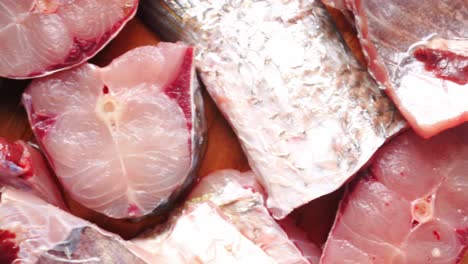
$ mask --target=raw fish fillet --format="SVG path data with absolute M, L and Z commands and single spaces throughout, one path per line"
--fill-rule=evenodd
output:
M 11 142 L 3 138 L 0 138 L 0 186 L 7 186 L 31 192 L 51 204 L 59 207 L 65 209 L 66 207 L 62 197 L 61 193 L 56 184 L 55 179 L 51 174 L 43 157 L 39 151 L 22 141 Z
M 126 22 L 135 15 L 139 0 L 5 0 L 1 0 L 0 5 L 0 76 L 12 78 L 29 78 L 47 75 L 79 64 L 94 56 L 100 50 L 122 29 Z
M 1 191 L 0 202 L 0 264 L 25 264 L 38 263 L 45 264 L 72 263 L 105 264 L 125 263 L 140 264 L 149 263 L 145 257 L 146 252 L 129 242 L 123 241 L 120 237 L 102 230 L 96 226 L 61 210 L 28 193 L 4 187 Z
M 467 0 L 432 0 L 428 1 L 406 0 L 392 0 L 388 1 L 376 0 L 322 0 L 327 4 L 342 9 L 349 9 L 354 13 L 356 26 L 363 49 L 368 61 L 369 70 L 381 86 L 385 89 L 414 130 L 420 135 L 426 138 L 430 137 L 444 130 L 462 123 L 468 121 L 468 6 Z
M 211 174 L 201 180 L 189 196 L 189 200 L 181 210 L 173 215 L 167 226 L 158 228 L 133 242 L 157 256 L 173 260 L 169 263 L 192 263 L 197 260 L 201 263 L 258 263 L 299 264 L 317 263 L 321 252 L 315 245 L 308 241 L 290 221 L 282 222 L 282 226 L 286 227 L 286 233 L 278 223 L 274 220 L 265 207 L 260 185 L 256 181 L 252 172 L 242 173 L 232 170 L 223 170 Z M 230 249 L 230 254 L 226 253 L 226 248 Z
M 428 140 L 424 140 L 411 131 L 397 137 L 379 151 L 367 174 L 355 184 L 351 186 L 340 207 L 336 221 L 325 247 L 321 263 L 357 263 L 361 264 L 394 263 L 409 264 L 430 263 L 447 264 L 460 262 L 468 247 L 468 123 L 442 133 Z
M 190 42 L 197 47 L 196 65 L 206 88 L 237 134 L 251 166 L 268 193 L 267 205 L 275 218 L 283 218 L 295 208 L 337 189 L 365 164 L 379 146 L 403 127 L 404 123 L 389 100 L 384 96 L 365 69 L 361 68 L 354 57 L 344 46 L 322 4 L 318 1 L 279 1 L 275 0 L 257 1 L 226 1 L 205 0 L 153 1 L 142 1 L 140 11 L 144 20 L 164 37 L 170 39 L 180 39 Z
M 203 130 L 202 100 L 192 65 L 194 49 L 183 44 L 161 43 L 157 46 L 139 47 L 114 60 L 108 67 L 100 68 L 91 64 L 84 64 L 75 68 L 33 81 L 24 94 L 23 99 L 33 130 L 61 183 L 74 200 L 89 208 L 113 218 L 135 218 L 169 209 L 196 177 L 194 173 L 202 150 Z

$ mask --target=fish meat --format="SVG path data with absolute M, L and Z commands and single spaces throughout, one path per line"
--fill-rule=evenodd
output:
M 116 36 L 126 23 L 135 15 L 139 0 L 20 0 L 1 0 L 0 5 L 0 76 L 21 79 L 47 75 L 79 64 L 91 58 Z
M 321 252 L 315 245 L 308 241 L 290 221 L 279 224 L 272 218 L 265 206 L 261 187 L 256 180 L 252 172 L 241 173 L 234 170 L 222 170 L 213 173 L 203 178 L 191 193 L 184 207 L 173 215 L 167 226 L 157 228 L 134 241 L 137 245 L 156 256 L 172 260 L 167 263 L 192 263 L 196 260 L 200 263 L 261 263 L 298 264 L 317 263 Z M 282 226 L 287 227 L 283 231 Z
M 132 243 L 125 241 L 113 234 L 109 233 L 86 221 L 76 217 L 56 207 L 49 204 L 30 193 L 9 188 L 2 188 L 0 199 L 0 264 L 14 264 L 18 263 L 25 264 L 35 263 L 48 264 L 72 263 L 107 264 L 121 263 L 144 264 L 149 263 L 147 253 Z
M 372 164 L 359 181 L 351 185 L 340 206 L 336 221 L 327 241 L 321 263 L 370 263 L 440 263 L 460 263 L 464 253 L 468 247 L 468 123 L 434 136 L 426 141 L 412 131 L 399 135 L 378 152 Z
M 204 117 L 202 111 L 202 100 L 193 65 L 193 48 L 181 43 L 161 43 L 157 46 L 145 46 L 134 49 L 119 57 L 106 67 L 100 68 L 91 64 L 86 64 L 39 79 L 34 80 L 24 93 L 23 100 L 34 133 L 65 190 L 73 199 L 86 207 L 114 218 L 139 218 L 149 214 L 157 214 L 167 211 L 181 196 L 196 178 L 195 172 L 203 153 L 204 133 Z
M 337 189 L 365 164 L 372 155 L 387 139 L 406 125 L 391 103 L 379 89 L 366 70 L 361 67 L 351 53 L 344 46 L 328 14 L 320 1 L 280 1 L 272 0 L 258 1 L 172 0 L 158 1 L 142 0 L 140 10 L 142 19 L 164 39 L 182 40 L 195 45 L 197 52 L 195 63 L 202 81 L 209 93 L 232 126 L 240 141 L 251 167 L 268 193 L 267 206 L 275 218 L 282 219 L 295 208 Z
M 381 87 L 385 89 L 403 115 L 415 131 L 423 137 L 428 138 L 444 130 L 468 121 L 468 53 L 468 10 L 466 0 L 421 1 L 411 0 L 404 1 L 398 0 L 383 1 L 379 0 L 323 0 L 325 3 L 343 10 L 349 10 L 354 14 L 356 27 L 358 31 L 361 44 L 368 63 L 368 68 Z
M 251 241 L 244 236 L 217 210 L 215 206 L 206 203 L 189 206 L 173 225 L 152 238 L 145 238 L 140 241 L 136 239 L 135 244 L 144 249 L 152 254 L 151 259 L 156 260 L 156 263 L 196 263 L 225 264 L 248 263 L 273 264 L 276 262 Z
M 50 172 L 48 167 L 41 153 L 30 145 L 20 140 L 13 142 L 9 141 L 4 138 L 0 138 L 0 186 L 7 186 L 31 192 L 51 204 L 64 209 L 66 208 L 62 195 L 56 184 L 55 179 Z

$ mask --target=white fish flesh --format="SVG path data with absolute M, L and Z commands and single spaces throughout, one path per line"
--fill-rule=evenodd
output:
M 430 137 L 444 130 L 468 121 L 468 4 L 466 0 L 432 0 L 428 1 L 406 0 L 392 0 L 388 1 L 376 0 L 323 0 L 325 3 L 343 10 L 349 10 L 354 14 L 356 25 L 363 50 L 367 60 L 370 72 L 391 97 L 403 115 L 418 134 L 426 138 Z
M 378 152 L 368 172 L 356 183 L 352 184 L 340 206 L 336 221 L 326 244 L 321 261 L 322 264 L 337 263 L 357 263 L 362 264 L 399 263 L 404 264 L 427 263 L 449 264 L 460 263 L 468 247 L 468 123 L 442 133 L 428 140 L 424 140 L 411 131 L 398 136 Z
M 142 0 L 140 10 L 143 19 L 164 38 L 188 41 L 197 48 L 196 65 L 202 81 L 217 105 L 229 121 L 240 140 L 251 167 L 268 193 L 267 205 L 275 218 L 283 218 L 294 209 L 316 198 L 336 190 L 367 162 L 376 150 L 390 137 L 403 127 L 404 123 L 389 100 L 382 93 L 365 69 L 361 68 L 354 57 L 344 46 L 325 9 L 319 1 L 279 1 L 275 0 L 257 1 L 174 0 L 158 1 Z
M 23 102 L 27 110 L 32 128 L 52 167 L 66 191 L 76 201 L 89 208 L 113 218 L 136 218 L 168 209 L 196 177 L 194 173 L 202 151 L 203 128 L 202 102 L 192 64 L 194 49 L 181 43 L 161 43 L 157 46 L 147 46 L 134 49 L 116 59 L 108 67 L 100 68 L 91 64 L 86 64 L 33 81 L 23 95 Z
M 1 0 L 0 5 L 0 76 L 19 79 L 43 76 L 80 64 L 93 56 L 111 40 L 135 14 L 138 6 L 138 0 L 11 0 Z
M 297 264 L 317 263 L 321 252 L 316 246 L 307 240 L 291 222 L 283 222 L 282 225 L 286 227 L 287 232 L 274 220 L 265 207 L 260 185 L 256 181 L 252 172 L 243 173 L 233 170 L 224 170 L 215 172 L 202 179 L 190 195 L 184 208 L 174 214 L 167 226 L 157 228 L 153 231 L 133 241 L 138 245 L 159 258 L 170 259 L 172 263 L 258 263 Z

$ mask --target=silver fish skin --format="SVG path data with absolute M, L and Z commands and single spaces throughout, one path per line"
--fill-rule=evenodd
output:
M 196 64 L 201 79 L 212 98 L 228 120 L 240 140 L 251 167 L 268 193 L 267 206 L 275 218 L 282 219 L 295 208 L 337 189 L 362 167 L 385 141 L 406 125 L 391 103 L 379 89 L 366 70 L 361 67 L 350 51 L 346 49 L 329 16 L 320 1 L 304 0 L 274 0 L 254 1 L 248 0 L 226 1 L 204 0 L 154 1 L 142 0 L 139 14 L 147 24 L 159 32 L 164 32 L 161 37 L 166 40 L 181 40 L 194 44 L 197 50 Z
M 112 233 L 103 230 L 91 223 L 68 213 L 28 192 L 4 186 L 0 191 L 0 264 L 14 264 L 18 263 L 27 264 L 43 264 L 76 263 L 101 264 L 127 263 L 138 264 L 145 264 L 152 263 L 149 254 L 144 250 Z
M 443 131 L 468 121 L 468 0 L 431 0 L 427 1 L 405 0 L 321 0 L 326 4 L 341 10 L 345 14 L 354 16 L 355 25 L 362 48 L 367 61 L 369 71 L 392 99 L 397 107 L 413 129 L 422 137 L 429 138 Z

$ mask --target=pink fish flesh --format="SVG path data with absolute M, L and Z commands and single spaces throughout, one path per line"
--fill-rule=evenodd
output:
M 271 217 L 264 204 L 263 196 L 252 172 L 242 173 L 232 170 L 224 170 L 215 172 L 202 179 L 189 196 L 189 200 L 184 207 L 173 215 L 167 226 L 157 228 L 134 241 L 138 245 L 158 257 L 163 257 L 172 261 L 167 263 L 263 263 L 296 264 L 318 263 L 320 251 L 315 245 L 309 242 L 291 222 L 283 222 L 287 232 Z
M 145 257 L 147 253 L 130 242 L 123 241 L 120 237 L 102 230 L 96 226 L 61 210 L 28 193 L 8 188 L 2 188 L 0 199 L 0 264 L 22 264 L 39 263 L 43 264 L 74 263 L 104 264 L 125 263 L 139 264 L 150 263 Z
M 22 141 L 10 142 L 3 138 L 0 138 L 0 186 L 8 186 L 29 191 L 51 204 L 59 207 L 63 209 L 66 208 L 61 193 L 56 184 L 55 179 L 51 174 L 43 157 L 39 151 Z
M 426 139 L 444 130 L 462 123 L 468 121 L 468 62 L 468 10 L 466 0 L 421 1 L 413 0 L 392 0 L 388 1 L 376 0 L 324 0 L 324 2 L 338 8 L 351 10 L 354 14 L 357 28 L 364 53 L 367 57 L 369 69 L 374 77 L 387 92 L 415 131 Z
M 126 22 L 132 18 L 136 12 L 139 0 L 20 0 L 1 0 L 0 5 L 0 76 L 12 78 L 28 78 L 42 76 L 80 64 L 93 56 L 107 44 L 122 29 Z
M 143 1 L 140 11 L 146 22 L 165 37 L 180 39 L 191 42 L 197 49 L 196 66 L 208 91 L 235 131 L 248 158 L 250 165 L 268 194 L 267 205 L 275 218 L 283 218 L 295 208 L 337 189 L 362 167 L 387 138 L 399 131 L 405 125 L 391 103 L 382 93 L 365 69 L 361 68 L 354 57 L 343 45 L 323 5 L 318 1 L 309 0 L 305 1 L 241 1 L 227 2 L 211 0 Z
M 34 80 L 23 95 L 23 102 L 27 110 L 31 126 L 47 157 L 64 188 L 74 200 L 89 208 L 113 218 L 135 218 L 167 209 L 182 193 L 195 178 L 194 171 L 201 153 L 203 140 L 203 126 L 202 103 L 192 64 L 193 58 L 193 49 L 183 44 L 161 43 L 157 46 L 149 46 L 137 48 L 114 60 L 108 67 L 100 68 L 90 63 L 40 79 Z
M 427 140 L 423 140 L 411 131 L 397 137 L 379 151 L 367 174 L 350 188 L 341 205 L 335 224 L 329 237 L 321 260 L 322 264 L 333 263 L 400 263 L 404 264 L 425 263 L 436 263 L 440 264 L 459 263 L 468 247 L 468 124 L 464 124 Z

